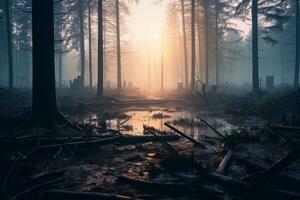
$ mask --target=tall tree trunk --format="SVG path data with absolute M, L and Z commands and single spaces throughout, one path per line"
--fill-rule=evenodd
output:
M 58 62 L 59 72 L 59 85 L 61 86 L 58 86 L 62 88 L 62 84 L 63 86 L 62 81 L 62 49 L 60 46 L 60 49 L 58 61 L 59 63 Z
M 207 86 L 209 83 L 209 62 L 210 58 L 209 51 L 209 34 L 208 27 L 209 29 L 208 14 L 208 2 L 205 0 L 204 1 L 204 11 L 205 29 L 205 82 Z
M 185 9 L 184 0 L 181 0 L 181 10 L 182 24 L 183 40 L 184 56 L 184 60 L 185 76 L 185 87 L 188 88 L 188 65 L 187 48 L 186 33 L 185 16 Z
M 62 87 L 62 61 L 63 47 L 62 30 L 62 14 L 61 14 L 62 12 L 62 6 L 60 2 L 58 9 L 59 7 L 59 12 L 61 12 L 59 15 L 58 22 L 58 27 L 57 31 L 58 31 L 57 35 L 59 39 L 59 43 L 58 48 L 59 48 L 58 57 L 58 67 L 59 83 L 59 87 Z
M 162 36 L 161 39 L 161 92 L 163 92 L 164 88 L 164 48 L 163 50 L 164 46 L 164 41 Z
M 13 76 L 13 65 L 12 44 L 12 40 L 11 31 L 12 33 L 11 27 L 11 23 L 10 6 L 10 2 L 9 0 L 5 0 L 5 6 L 6 22 L 7 40 L 7 46 L 8 58 L 9 76 L 9 88 L 12 89 L 13 87 L 13 81 L 14 83 Z
M 148 71 L 148 75 L 147 73 L 148 77 L 148 89 L 150 89 L 150 56 L 149 41 L 149 34 L 147 30 L 147 57 Z
M 78 0 L 78 11 L 79 23 L 79 27 L 80 35 L 79 33 L 80 41 L 80 61 L 81 73 L 82 87 L 84 87 L 85 79 L 85 50 L 84 33 L 84 25 L 83 4 L 82 0 Z
M 295 18 L 296 26 L 296 51 L 295 62 L 295 66 L 294 83 L 294 87 L 298 87 L 299 85 L 299 65 L 300 57 L 299 59 L 300 48 L 299 44 L 300 40 L 300 29 L 299 25 L 300 19 L 299 0 L 296 0 L 296 20 Z
M 104 55 L 103 52 L 103 2 L 102 0 L 98 0 L 98 67 L 97 92 L 97 98 L 101 98 L 103 95 L 103 56 Z
M 215 82 L 217 86 L 219 83 L 219 50 L 218 41 L 219 27 L 218 23 L 219 13 L 219 4 L 218 0 L 215 0 L 215 66 L 216 64 L 215 69 L 215 74 L 216 72 L 215 76 L 216 82 Z
M 103 33 L 103 71 L 104 69 L 103 74 L 103 83 L 106 83 L 107 81 L 106 73 L 107 71 L 107 64 L 106 51 L 107 47 L 106 43 L 107 39 L 106 38 L 107 33 L 106 26 L 107 28 L 106 21 L 106 14 L 104 10 L 103 12 L 103 25 L 102 29 Z
M 203 65 L 202 60 L 203 60 L 202 55 L 202 48 L 201 33 L 201 19 L 199 13 L 200 15 L 200 10 L 197 14 L 197 27 L 198 43 L 198 56 L 199 60 L 198 58 L 199 66 L 199 73 L 200 71 L 199 79 L 202 80 Z M 199 4 L 198 7 L 200 8 Z
M 16 37 L 15 54 L 15 78 L 16 76 L 15 85 L 16 85 L 20 87 L 21 85 L 20 86 L 20 81 L 19 77 L 21 77 L 20 68 L 20 28 L 18 25 L 16 28 Z
M 32 32 L 33 54 L 33 83 L 32 106 L 32 115 L 34 124 L 42 127 L 51 128 L 55 127 L 56 123 L 55 117 L 56 115 L 56 104 L 55 81 L 54 49 L 54 28 L 53 5 L 53 0 L 32 0 Z
M 120 35 L 120 19 L 119 4 L 119 0 L 116 0 L 116 26 L 117 44 L 117 89 L 120 91 L 122 88 L 122 80 L 121 73 L 122 75 L 121 68 L 121 52 Z
M 90 3 L 91 5 L 91 0 L 89 0 L 88 3 L 88 21 L 89 37 L 89 85 L 91 89 L 93 86 L 92 69 L 92 41 L 91 43 L 92 39 L 91 20 L 91 10 Z
M 251 9 L 252 15 L 252 69 L 252 80 L 253 92 L 256 94 L 260 93 L 259 92 L 259 73 L 258 68 L 259 70 L 258 55 L 258 25 L 257 18 L 258 0 L 252 0 L 252 11 Z
M 192 93 L 194 91 L 195 83 L 195 59 L 196 61 L 195 52 L 195 0 L 191 0 L 191 89 Z

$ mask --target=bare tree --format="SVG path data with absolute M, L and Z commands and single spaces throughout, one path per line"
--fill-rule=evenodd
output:
M 102 0 L 98 0 L 98 78 L 97 94 L 97 98 L 101 98 L 103 95 L 103 58 L 103 2 Z
M 193 92 L 195 88 L 195 64 L 196 59 L 195 50 L 195 0 L 191 0 L 191 91 Z
M 12 89 L 13 87 L 13 81 L 14 83 L 13 76 L 13 70 L 12 53 L 12 40 L 11 31 L 12 33 L 11 24 L 10 6 L 10 2 L 9 0 L 5 0 L 5 5 L 6 23 L 7 41 L 7 47 L 8 57 L 9 75 L 9 88 Z
M 119 0 L 116 0 L 116 26 L 117 44 L 117 89 L 120 91 L 122 88 L 122 80 L 121 63 L 121 51 L 120 34 L 120 7 Z
M 183 39 L 184 61 L 185 77 L 185 87 L 188 88 L 188 60 L 187 49 L 186 32 L 185 14 L 185 5 L 184 0 L 181 0 L 181 11 L 182 27 Z

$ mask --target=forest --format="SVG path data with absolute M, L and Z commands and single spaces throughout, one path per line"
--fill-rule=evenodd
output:
M 300 0 L 0 0 L 0 200 L 25 200 L 164 199 L 252 200 L 257 199 L 288 200 L 300 200 L 300 96 L 299 77 L 300 55 Z

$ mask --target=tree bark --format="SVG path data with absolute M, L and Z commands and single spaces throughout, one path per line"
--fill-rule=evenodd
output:
M 62 43 L 60 46 L 60 49 L 58 61 L 59 63 L 58 62 L 59 68 L 59 84 L 60 86 L 58 87 L 62 87 L 63 83 L 62 85 Z
M 161 92 L 163 92 L 164 88 L 164 50 L 163 47 L 164 49 L 164 44 L 163 35 L 161 38 Z
M 296 0 L 296 20 L 295 18 L 296 26 L 296 51 L 295 62 L 295 66 L 294 83 L 294 87 L 298 87 L 299 85 L 299 62 L 300 60 L 299 55 L 300 51 L 299 53 L 300 48 L 299 44 L 300 40 L 300 29 L 299 24 L 300 18 L 299 1 L 300 0 Z
M 199 66 L 199 73 L 200 71 L 199 79 L 202 80 L 203 76 L 203 64 L 202 49 L 201 32 L 201 19 L 199 13 L 201 12 L 199 11 L 198 10 L 197 17 L 197 24 L 198 40 L 198 54 L 199 60 L 198 58 Z M 198 3 L 198 9 L 200 10 L 200 6 Z
M 196 61 L 195 53 L 195 0 L 191 0 L 191 92 L 195 91 L 194 90 L 195 84 L 195 59 Z
M 208 28 L 209 24 L 208 19 L 208 2 L 205 0 L 204 3 L 204 12 L 205 28 L 204 26 L 205 30 L 205 81 L 206 85 L 209 85 L 209 56 L 210 58 L 209 51 L 209 33 Z
M 91 21 L 91 10 L 90 3 L 91 5 L 91 0 L 89 0 L 88 3 L 88 21 L 89 37 L 89 85 L 91 89 L 93 86 L 92 69 L 93 71 L 92 66 L 92 38 Z
M 10 2 L 9 0 L 5 0 L 5 7 L 6 23 L 7 41 L 7 46 L 8 58 L 9 76 L 9 85 L 8 83 L 9 89 L 12 89 L 13 87 L 13 81 L 14 83 L 13 76 L 13 72 L 12 49 L 12 40 L 11 31 L 12 33 L 11 27 L 11 23 L 10 6 Z
M 103 95 L 103 2 L 102 0 L 98 0 L 98 67 L 97 92 L 97 98 L 101 98 Z
M 252 82 L 253 92 L 254 94 L 258 94 L 259 92 L 259 73 L 258 68 L 259 70 L 258 55 L 258 27 L 257 14 L 258 4 L 257 0 L 252 0 L 252 6 L 251 10 L 252 16 L 252 69 Z
M 216 64 L 215 69 L 215 76 L 216 82 L 215 82 L 217 86 L 219 83 L 219 48 L 218 39 L 219 29 L 218 25 L 219 11 L 219 4 L 218 0 L 215 0 L 215 60 Z
M 59 43 L 58 48 L 59 48 L 58 57 L 58 70 L 59 82 L 59 86 L 61 89 L 62 85 L 62 61 L 63 47 L 62 30 L 62 14 L 60 14 L 58 18 L 57 33 L 57 35 L 59 39 Z M 60 2 L 58 9 L 59 7 L 59 12 L 63 13 L 62 12 L 62 6 Z
M 56 123 L 55 117 L 57 109 L 56 106 L 55 79 L 54 51 L 54 28 L 53 5 L 53 0 L 32 0 L 32 32 L 33 54 L 33 83 L 32 106 L 32 116 L 34 124 L 38 126 L 49 128 L 55 127 Z
M 119 92 L 122 88 L 121 65 L 121 52 L 120 35 L 120 19 L 119 4 L 119 0 L 116 0 L 116 26 L 117 44 L 117 88 Z
M 80 47 L 80 63 L 81 73 L 82 87 L 84 87 L 85 79 L 85 50 L 84 33 L 84 25 L 83 8 L 83 4 L 82 0 L 79 0 L 78 3 L 78 10 L 79 24 L 79 28 L 80 34 L 79 32 L 80 41 L 79 39 Z
M 187 49 L 186 34 L 185 15 L 185 9 L 184 0 L 181 0 L 181 10 L 182 24 L 183 40 L 184 55 L 184 59 L 185 75 L 185 87 L 188 88 L 188 64 Z

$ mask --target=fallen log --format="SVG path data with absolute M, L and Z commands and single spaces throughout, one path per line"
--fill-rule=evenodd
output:
M 263 127 L 263 129 L 264 129 L 270 133 L 273 134 L 277 135 L 282 138 L 287 142 L 291 144 L 292 145 L 297 146 L 298 144 L 285 135 L 283 134 L 277 129 L 272 130 L 272 128 L 267 126 L 268 127 Z
M 285 199 L 294 200 L 300 200 L 299 196 L 300 197 L 298 193 L 291 192 L 268 187 L 262 184 L 255 184 L 247 182 L 243 180 L 239 180 L 231 177 L 222 175 L 215 173 L 211 173 L 204 169 L 200 167 L 199 166 L 198 171 L 198 172 L 201 178 L 200 177 L 199 181 L 208 180 L 215 184 L 218 184 L 225 188 L 226 190 L 243 197 L 245 199 L 253 200 L 254 199 L 264 199 L 281 200 Z
M 217 130 L 211 125 L 203 119 L 200 117 L 198 117 L 202 123 L 203 123 L 213 130 L 220 138 L 225 139 L 225 138 L 222 133 L 221 133 Z
M 124 175 L 117 177 L 117 183 L 120 184 L 129 184 L 133 186 L 138 189 L 145 191 L 157 192 L 161 193 L 170 192 L 176 192 L 180 193 L 183 192 L 188 193 L 186 192 L 190 191 L 187 185 L 181 183 L 169 182 L 163 181 L 165 182 L 160 182 L 146 181 L 141 179 L 130 177 Z
M 233 159 L 233 155 L 234 155 L 233 149 L 230 148 L 227 152 L 226 154 L 219 165 L 217 171 L 216 169 L 216 173 L 222 174 L 226 174 L 229 167 Z
M 156 136 L 141 135 L 143 136 L 129 136 L 119 137 L 119 139 L 115 141 L 117 143 L 122 145 L 138 143 L 156 142 L 161 142 L 163 141 L 168 142 L 177 141 L 181 138 L 179 136 L 175 135 L 161 135 L 154 137 Z
M 300 186 L 300 178 L 295 176 L 287 175 L 277 174 L 277 175 L 270 177 L 269 181 L 272 183 L 277 185 L 281 187 L 279 188 L 283 188 L 289 190 L 295 190 L 295 191 L 299 190 Z
M 58 178 L 62 177 L 64 174 L 65 170 L 56 170 L 58 171 L 43 172 L 36 174 L 30 177 L 31 180 L 35 182 L 41 182 L 49 180 L 49 179 Z
M 130 197 L 121 195 L 113 194 L 102 193 L 94 192 L 76 192 L 72 191 L 56 190 L 48 190 L 45 194 L 45 199 L 48 200 L 65 200 L 69 199 L 76 200 L 97 200 L 101 199 L 106 200 L 128 200 L 133 199 Z
M 47 181 L 33 186 L 12 197 L 10 200 L 14 200 L 27 199 L 33 199 L 32 196 L 35 196 L 39 190 L 55 183 L 56 183 L 60 182 L 64 180 L 64 177 L 61 177 L 56 179 Z
M 72 142 L 59 143 L 57 144 L 43 145 L 38 147 L 39 150 L 47 150 L 59 148 L 66 146 L 72 146 L 76 147 L 81 146 L 81 147 L 86 146 L 90 146 L 88 147 L 95 145 L 102 145 L 115 142 L 115 141 L 119 139 L 120 136 L 115 136 L 113 137 L 101 139 L 83 140 L 76 141 Z
M 97 136 L 82 136 L 64 137 L 44 137 L 29 139 L 25 139 L 17 140 L 18 142 L 22 142 L 23 144 L 32 145 L 37 145 L 37 144 L 41 146 L 44 145 L 48 145 L 58 143 L 65 143 L 70 141 L 74 142 L 92 140 L 102 139 L 109 138 L 116 136 L 119 136 L 119 134 L 115 133 L 113 135 Z
M 180 131 L 174 127 L 169 124 L 165 122 L 164 125 L 166 126 L 180 135 L 185 138 L 194 143 L 194 144 L 199 146 L 203 148 L 208 148 L 206 147 L 202 144 L 190 137 Z
M 262 172 L 258 173 L 256 173 L 246 178 L 248 179 L 255 182 L 260 182 L 268 180 L 271 177 L 275 175 L 287 167 L 298 159 L 300 158 L 300 147 L 297 147 L 284 156 L 271 166 L 267 169 Z
M 261 171 L 265 169 L 260 165 L 256 163 L 249 160 L 247 160 L 243 158 L 237 154 L 235 154 L 234 159 L 235 161 L 244 166 L 249 170 L 249 169 L 253 171 L 251 172 L 256 171 L 256 172 Z
M 161 141 L 161 144 L 166 147 L 166 148 L 170 153 L 174 154 L 178 154 L 177 150 L 175 148 L 165 141 Z M 156 137 L 159 137 L 159 135 L 158 135 L 149 128 L 147 130 L 148 134 L 149 133 Z
M 273 188 L 269 191 L 273 194 L 273 199 L 284 200 L 298 200 L 300 199 L 300 195 L 299 191 L 287 191 L 279 189 Z
M 89 146 L 87 147 L 102 145 L 116 143 L 122 145 L 140 143 L 154 142 L 169 141 L 178 141 L 179 137 L 175 135 L 164 135 L 160 136 L 156 136 L 158 137 L 150 136 L 117 136 L 101 139 L 96 139 L 79 141 L 69 142 L 59 144 L 55 144 L 39 146 L 38 149 L 41 150 L 47 150 L 54 149 L 66 146 L 69 147 L 82 147 Z
M 300 131 L 300 127 L 291 126 L 279 125 L 274 124 L 270 126 L 272 127 L 271 128 L 277 129 L 278 130 L 293 131 Z
M 212 191 L 203 187 L 202 186 L 197 184 L 196 188 L 194 184 L 195 183 L 187 182 L 183 183 L 173 182 L 160 182 L 146 181 L 139 179 L 126 176 L 119 176 L 117 180 L 117 183 L 122 184 L 129 184 L 135 188 L 144 191 L 157 193 L 161 193 L 163 194 L 168 193 L 173 196 L 184 195 L 185 197 L 189 194 L 196 193 L 198 197 L 199 196 L 200 196 L 204 199 L 220 199 L 217 195 L 217 191 Z

